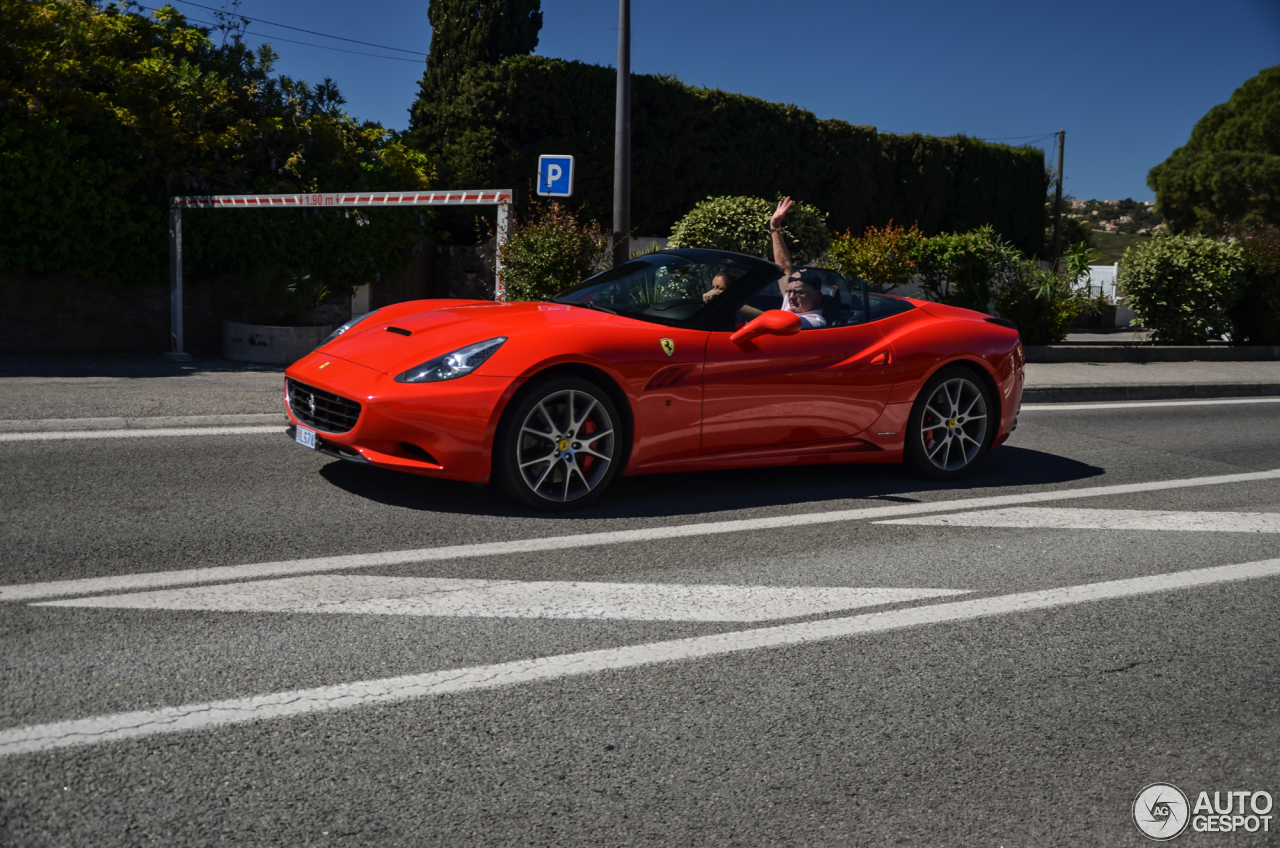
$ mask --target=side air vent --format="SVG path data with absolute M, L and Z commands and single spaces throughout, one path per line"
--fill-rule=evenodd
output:
M 694 371 L 695 366 L 690 364 L 668 366 L 659 370 L 650 380 L 645 387 L 645 391 L 674 385 Z

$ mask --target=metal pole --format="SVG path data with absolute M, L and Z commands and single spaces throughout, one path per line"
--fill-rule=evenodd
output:
M 508 239 L 510 230 L 510 203 L 498 203 L 497 208 L 497 218 L 495 240 L 495 300 L 500 302 L 504 300 L 504 291 L 502 273 L 502 249 Z
M 190 361 L 193 357 L 184 351 L 183 344 L 183 292 L 182 269 L 182 216 L 181 209 L 171 204 L 169 225 L 170 245 L 171 341 L 171 350 L 163 354 L 162 359 L 169 361 Z
M 1054 258 L 1052 267 L 1055 272 L 1058 270 L 1060 261 L 1062 191 L 1063 169 L 1063 149 L 1065 141 L 1065 128 L 1058 133 L 1058 148 L 1054 230 L 1053 252 Z
M 615 148 L 612 237 L 614 267 L 620 265 L 629 259 L 630 205 L 630 134 L 631 130 L 630 101 L 630 0 L 620 0 L 615 135 Z

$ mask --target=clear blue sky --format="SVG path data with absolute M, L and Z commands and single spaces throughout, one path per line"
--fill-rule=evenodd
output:
M 961 133 L 988 139 L 1037 136 L 1065 129 L 1066 190 L 1078 198 L 1154 198 L 1145 181 L 1147 171 L 1185 142 L 1196 120 L 1259 70 L 1280 63 L 1280 0 L 1221 0 L 1213 4 L 1183 0 L 1086 0 L 1057 4 L 1009 0 L 862 2 L 829 0 L 632 0 L 632 72 L 674 74 L 685 82 L 798 105 L 819 115 L 894 132 L 946 135 Z M 271 41 L 280 55 L 279 71 L 314 83 L 329 75 L 339 84 L 351 115 L 403 130 L 422 72 L 421 58 L 254 23 L 247 42 Z M 346 0 L 243 0 L 239 10 L 245 16 L 425 54 L 431 42 L 426 0 L 383 0 L 371 4 Z M 543 0 L 544 23 L 537 54 L 613 66 L 617 56 L 617 3 L 612 0 Z M 410 59 L 396 61 L 288 43 L 287 39 Z M 173 4 L 194 20 L 210 20 L 210 13 L 181 0 Z M 1051 156 L 1052 139 L 1036 142 Z M 221 0 L 199 0 L 206 6 L 221 6 Z

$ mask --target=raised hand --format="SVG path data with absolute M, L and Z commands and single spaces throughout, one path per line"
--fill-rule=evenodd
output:
M 774 229 L 781 227 L 783 220 L 794 203 L 788 195 L 778 202 L 777 206 L 770 220 L 770 227 Z

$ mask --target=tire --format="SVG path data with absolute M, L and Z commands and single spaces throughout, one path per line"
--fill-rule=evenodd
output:
M 989 452 L 999 423 L 992 393 L 982 380 L 968 368 L 953 365 L 943 368 L 927 381 L 913 405 L 906 435 L 904 463 L 914 474 L 931 480 L 946 481 L 958 479 L 972 472 Z
M 621 467 L 626 447 L 620 417 L 608 394 L 597 383 L 568 376 L 539 381 L 525 388 L 505 412 L 494 440 L 494 480 L 507 495 L 522 503 L 543 511 L 566 511 L 583 507 L 600 497 Z

